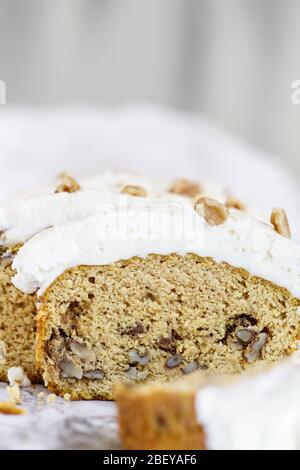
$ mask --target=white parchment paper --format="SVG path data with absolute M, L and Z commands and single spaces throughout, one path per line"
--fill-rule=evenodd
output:
M 43 390 L 47 399 L 48 392 L 41 386 L 21 389 L 23 402 L 21 407 L 28 412 L 24 415 L 8 415 L 0 414 L 0 450 L 29 449 L 37 449 L 41 450 L 48 449 L 119 449 L 120 445 L 117 429 L 116 406 L 114 402 L 84 401 L 70 402 L 58 397 L 52 404 L 37 404 L 37 394 Z M 0 382 L 0 401 L 7 400 L 6 384 Z

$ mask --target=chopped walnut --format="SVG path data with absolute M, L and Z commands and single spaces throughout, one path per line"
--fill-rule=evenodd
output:
M 94 362 L 96 358 L 94 352 L 90 350 L 86 344 L 84 343 L 80 343 L 79 341 L 71 340 L 70 340 L 68 345 L 71 351 L 79 358 L 84 361 Z
M 266 344 L 268 340 L 268 334 L 264 332 L 260 332 L 262 333 L 259 333 L 257 339 L 248 346 L 246 351 L 245 353 L 245 357 L 248 362 L 248 363 L 252 363 L 257 359 L 260 357 L 262 349 Z
M 72 378 L 81 379 L 83 375 L 83 373 L 82 368 L 75 364 L 67 354 L 65 354 L 64 358 L 60 361 L 59 365 L 58 365 L 63 374 L 64 379 L 65 378 Z
M 62 182 L 58 185 L 55 191 L 55 193 L 59 193 L 64 192 L 72 193 L 77 191 L 80 190 L 80 186 L 78 182 L 75 179 L 68 175 L 64 175 Z
M 192 197 L 196 196 L 196 195 L 201 193 L 201 189 L 199 184 L 194 182 L 191 182 L 185 179 L 180 179 L 174 182 L 174 183 L 169 190 L 169 192 L 173 193 L 187 196 Z
M 195 360 L 191 362 L 184 367 L 182 369 L 183 374 L 189 374 L 199 369 L 199 362 Z
M 196 212 L 204 218 L 208 224 L 212 226 L 216 225 L 220 225 L 224 223 L 227 219 L 229 215 L 229 211 L 227 207 L 215 200 L 207 197 L 202 197 L 197 200 L 194 207 L 195 207 Z
M 227 201 L 226 199 L 225 206 L 228 208 L 232 208 L 244 211 L 246 210 L 246 205 L 240 200 L 239 199 L 232 196 L 228 196 Z
M 130 365 L 139 365 L 143 366 L 147 365 L 150 361 L 151 359 L 150 354 L 146 351 L 148 350 L 142 350 L 138 351 L 133 349 L 134 350 L 130 350 L 128 354 L 129 360 Z
M 175 354 L 171 356 L 170 356 L 166 362 L 166 367 L 170 369 L 172 369 L 178 366 L 183 360 L 183 359 L 180 355 L 176 354 Z
M 276 232 L 283 236 L 287 238 L 291 238 L 291 233 L 289 224 L 288 219 L 286 213 L 283 209 L 278 208 L 274 208 L 272 212 L 270 221 L 274 228 Z
M 147 193 L 144 188 L 140 186 L 131 185 L 127 185 L 123 187 L 121 191 L 122 194 L 127 194 L 132 196 L 145 197 L 147 196 Z

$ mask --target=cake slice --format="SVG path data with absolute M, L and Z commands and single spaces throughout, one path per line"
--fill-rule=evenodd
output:
M 78 182 L 68 175 L 62 175 L 58 181 L 48 187 L 33 190 L 10 200 L 0 207 L 0 380 L 6 380 L 8 368 L 20 365 L 33 383 L 42 380 L 35 363 L 36 313 L 36 294 L 23 292 L 14 286 L 10 279 L 15 275 L 12 263 L 21 246 L 33 237 L 51 227 L 56 227 L 68 221 L 79 220 L 97 213 L 104 212 L 119 200 L 120 191 L 130 183 L 133 188 L 143 184 L 148 194 L 166 194 L 170 189 L 175 197 L 191 198 L 199 191 L 217 195 L 223 201 L 227 197 L 223 189 L 202 183 L 201 188 L 199 183 L 190 183 L 184 180 L 174 182 L 168 179 L 160 180 L 124 172 L 106 172 Z
M 195 373 L 191 380 L 183 380 L 167 385 L 142 385 L 133 387 L 119 386 L 117 390 L 120 435 L 124 449 L 160 449 L 239 450 L 300 450 L 300 410 L 299 403 L 300 367 L 289 361 L 285 361 L 281 364 L 266 370 L 249 374 L 243 374 L 237 378 L 212 377 L 208 374 Z
M 194 203 L 188 198 L 167 195 L 147 196 L 143 188 L 126 186 L 112 203 L 99 213 L 45 230 L 32 238 L 20 249 L 12 264 L 16 272 L 13 284 L 26 294 L 38 291 L 37 348 L 36 355 L 38 366 L 49 389 L 61 395 L 68 393 L 74 399 L 113 399 L 115 383 L 168 382 L 199 369 L 225 374 L 235 374 L 259 365 L 273 364 L 295 351 L 299 336 L 300 246 L 289 238 L 289 229 L 284 210 L 274 210 L 271 217 L 272 225 L 261 223 L 240 210 L 229 208 L 214 200 L 202 196 Z

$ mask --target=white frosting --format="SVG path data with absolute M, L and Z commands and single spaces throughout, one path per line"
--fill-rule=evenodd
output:
M 72 193 L 53 193 L 57 184 L 16 197 L 0 208 L 0 231 L 4 232 L 1 243 L 6 246 L 25 243 L 13 261 L 13 268 L 17 271 L 13 281 L 14 285 L 24 292 L 31 293 L 37 290 L 40 294 L 66 269 L 79 265 L 102 265 L 137 256 L 144 257 L 151 253 L 164 254 L 177 253 L 182 255 L 190 253 L 211 257 L 217 261 L 224 261 L 234 266 L 243 268 L 253 275 L 259 276 L 288 289 L 295 297 L 300 297 L 300 246 L 293 241 L 280 236 L 270 227 L 239 211 L 231 210 L 229 219 L 222 225 L 211 227 L 194 211 L 190 198 L 168 193 L 172 181 L 165 179 L 158 180 L 124 172 L 108 172 L 79 182 L 82 190 Z M 227 191 L 209 182 L 200 182 L 204 194 L 223 202 L 227 196 Z M 146 189 L 148 197 L 135 197 L 121 194 L 121 188 L 127 184 L 140 185 Z
M 0 244 L 7 246 L 23 243 L 30 238 L 45 229 L 62 224 L 69 221 L 77 220 L 102 211 L 102 205 L 114 201 L 119 194 L 122 187 L 128 184 L 139 185 L 145 188 L 149 195 L 155 195 L 166 193 L 172 182 L 166 179 L 158 179 L 148 178 L 125 172 L 108 172 L 80 181 L 81 190 L 73 193 L 65 192 L 54 194 L 57 184 L 44 188 L 20 194 L 12 199 L 6 204 L 0 207 L 0 231 L 5 232 Z M 225 201 L 226 195 L 224 190 L 211 182 L 206 182 L 201 184 L 205 193 L 221 201 Z
M 198 421 L 205 429 L 207 447 L 212 450 L 267 450 L 271 449 L 278 450 L 300 450 L 300 405 L 299 401 L 300 385 L 300 366 L 293 365 L 292 362 L 286 362 L 257 376 L 245 378 L 227 388 L 214 386 L 204 388 L 197 393 L 196 404 L 196 409 Z
M 243 212 L 232 209 L 226 222 L 217 226 L 209 226 L 202 217 L 197 214 L 188 198 L 169 195 L 137 197 L 115 194 L 110 200 L 102 203 L 97 214 L 70 222 L 42 231 L 27 242 L 19 251 L 13 262 L 13 267 L 17 273 L 13 279 L 14 285 L 24 292 L 30 293 L 39 289 L 40 295 L 55 278 L 68 268 L 80 265 L 106 265 L 121 259 L 128 259 L 134 256 L 144 257 L 153 253 L 165 255 L 175 253 L 182 255 L 193 253 L 228 263 L 233 266 L 243 268 L 253 275 L 261 277 L 288 289 L 295 297 L 300 297 L 300 244 L 279 235 L 269 226 L 252 218 Z

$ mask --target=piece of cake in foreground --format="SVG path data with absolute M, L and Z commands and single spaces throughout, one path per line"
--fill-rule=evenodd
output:
M 243 374 L 236 378 L 212 377 L 198 372 L 189 380 L 182 380 L 176 383 L 163 386 L 153 385 L 143 385 L 131 387 L 119 386 L 117 392 L 120 434 L 124 449 L 169 449 L 252 450 L 300 450 L 300 411 L 299 400 L 300 378 L 300 366 L 285 360 L 282 364 L 258 373 Z
M 59 394 L 69 393 L 73 399 L 110 399 L 114 397 L 113 388 L 117 383 L 155 382 L 168 382 L 199 369 L 207 369 L 213 372 L 235 374 L 259 364 L 266 365 L 275 363 L 296 349 L 299 336 L 300 246 L 288 238 L 289 233 L 283 211 L 274 211 L 272 221 L 274 228 L 251 218 L 244 212 L 228 208 L 208 198 L 200 199 L 195 207 L 190 199 L 166 196 L 148 197 L 141 191 L 139 196 L 121 192 L 114 201 L 98 214 L 45 230 L 27 242 L 19 251 L 12 266 L 18 272 L 12 281 L 18 288 L 29 293 L 39 289 L 37 341 L 37 363 L 49 388 Z

